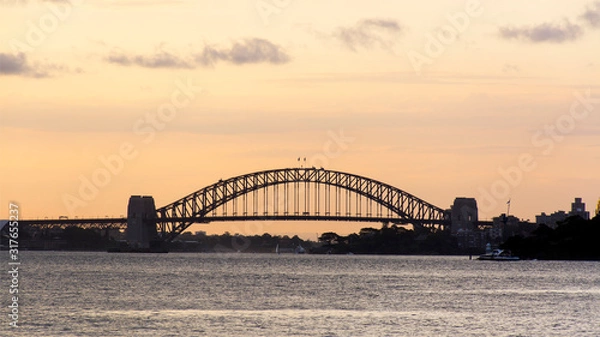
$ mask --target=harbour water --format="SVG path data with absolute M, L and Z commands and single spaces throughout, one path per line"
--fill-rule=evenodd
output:
M 0 336 L 354 336 L 600 336 L 600 262 L 536 261 L 496 262 L 470 260 L 466 257 L 294 255 L 290 254 L 118 254 L 82 252 L 38 252 L 24 251 L 21 256 L 19 328 L 10 328 L 5 313 Z M 7 290 L 2 297 L 6 304 L 9 299 Z

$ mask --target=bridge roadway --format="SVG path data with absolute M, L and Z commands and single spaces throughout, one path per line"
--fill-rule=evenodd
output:
M 350 222 L 362 222 L 371 223 L 375 222 L 382 223 L 397 223 L 400 219 L 392 217 L 353 216 L 297 215 L 236 216 L 216 216 L 194 217 L 181 217 L 169 218 L 168 221 L 200 223 L 205 224 L 213 222 L 254 221 L 327 221 Z M 21 226 L 32 226 L 40 228 L 65 228 L 71 226 L 75 226 L 83 228 L 102 229 L 127 229 L 127 218 L 123 217 L 117 218 L 93 218 L 71 219 L 50 219 L 22 220 L 18 221 Z M 156 224 L 160 224 L 159 220 Z
M 125 229 L 127 224 L 127 218 L 119 217 L 121 218 L 84 218 L 80 219 L 76 218 L 72 219 L 48 219 L 26 220 L 19 220 L 18 223 L 22 226 L 33 226 L 41 228 L 50 228 L 54 227 L 61 228 L 65 228 L 71 226 L 75 226 L 85 228 L 94 228 L 98 229 L 113 228 L 121 228 Z
M 184 221 L 198 223 L 224 222 L 235 221 L 329 221 L 352 222 L 382 222 L 393 223 L 399 220 L 396 218 L 390 218 L 384 217 L 380 218 L 366 217 L 338 216 L 311 216 L 291 215 L 289 216 L 210 216 L 200 218 L 175 218 L 171 221 Z M 77 226 L 82 228 L 105 229 L 126 229 L 127 225 L 127 218 L 99 218 L 77 219 L 50 219 L 28 220 L 20 220 L 18 224 L 26 226 L 33 226 L 41 228 L 65 228 L 71 226 Z M 493 227 L 493 221 L 480 221 L 475 225 L 480 229 L 489 228 Z

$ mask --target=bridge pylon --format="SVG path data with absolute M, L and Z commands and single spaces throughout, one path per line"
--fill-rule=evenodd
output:
M 129 200 L 128 207 L 127 222 L 126 237 L 129 248 L 135 250 L 148 251 L 156 249 L 154 246 L 158 240 L 158 236 L 156 226 L 156 209 L 154 200 L 152 196 L 131 196 Z

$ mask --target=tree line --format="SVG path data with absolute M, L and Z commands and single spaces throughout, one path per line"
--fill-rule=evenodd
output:
M 590 220 L 586 220 L 578 216 L 572 216 L 557 224 L 556 228 L 552 228 L 544 224 L 539 225 L 530 235 L 526 236 L 519 235 L 508 238 L 501 246 L 501 248 L 510 250 L 513 254 L 525 259 L 569 260 L 600 260 L 600 216 L 597 216 Z

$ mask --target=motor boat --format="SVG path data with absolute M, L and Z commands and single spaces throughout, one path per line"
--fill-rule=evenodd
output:
M 486 253 L 479 256 L 478 260 L 483 260 L 506 261 L 515 261 L 520 260 L 520 258 L 511 254 L 510 251 L 506 251 L 501 249 L 491 249 L 491 245 L 489 244 L 487 245 L 486 246 Z

